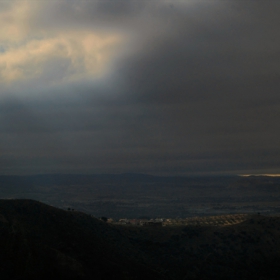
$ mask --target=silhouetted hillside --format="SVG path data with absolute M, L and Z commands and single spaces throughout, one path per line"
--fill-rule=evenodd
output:
M 62 210 L 31 200 L 0 200 L 0 267 L 1 279 L 54 279 L 51 277 L 58 277 L 60 279 L 143 279 L 147 274 L 152 275 L 157 279 L 157 273 L 152 272 L 150 268 L 143 268 L 133 255 L 135 251 L 131 245 L 127 237 L 123 235 L 121 231 L 85 214 L 76 212 L 69 212 Z
M 129 279 L 254 279 L 280 279 L 279 265 L 280 261 L 280 221 L 279 217 L 248 216 L 247 220 L 238 224 L 230 226 L 173 226 L 158 228 L 123 226 L 109 225 L 86 214 L 73 211 L 65 211 L 31 200 L 0 200 L 0 267 L 1 279 Z

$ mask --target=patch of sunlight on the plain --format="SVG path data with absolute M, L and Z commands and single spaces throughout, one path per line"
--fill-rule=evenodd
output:
M 245 177 L 256 176 L 256 177 L 260 176 L 275 177 L 280 177 L 280 174 L 241 174 L 238 176 Z

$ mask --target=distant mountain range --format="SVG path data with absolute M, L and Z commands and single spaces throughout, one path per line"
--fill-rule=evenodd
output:
M 154 228 L 110 225 L 81 212 L 61 210 L 33 200 L 0 200 L 0 264 L 1 280 L 18 279 L 186 279 L 280 279 L 279 265 L 280 261 L 280 217 L 249 216 L 245 222 L 232 226 L 221 227 L 207 226 L 185 226 Z

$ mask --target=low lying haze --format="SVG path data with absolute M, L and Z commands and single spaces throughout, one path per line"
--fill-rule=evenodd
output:
M 279 35 L 280 17 L 280 1 L 210 1 L 188 0 L 183 1 L 141 0 L 77 1 L 73 0 L 39 1 L 0 1 L 0 156 L 1 174 L 68 173 L 107 173 L 136 172 L 165 175 L 280 173 L 280 128 L 280 77 L 280 39 Z

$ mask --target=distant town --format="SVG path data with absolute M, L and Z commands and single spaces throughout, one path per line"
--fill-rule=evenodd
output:
M 252 215 L 246 214 L 235 214 L 233 215 L 226 215 L 210 216 L 202 217 L 182 218 L 178 218 L 174 219 L 168 218 L 167 219 L 163 218 L 149 219 L 150 218 L 133 219 L 129 219 L 123 218 L 115 221 L 111 218 L 101 217 L 100 219 L 105 222 L 117 225 L 138 226 L 147 226 L 151 227 L 166 226 L 220 226 L 228 226 L 233 225 L 244 222 Z

